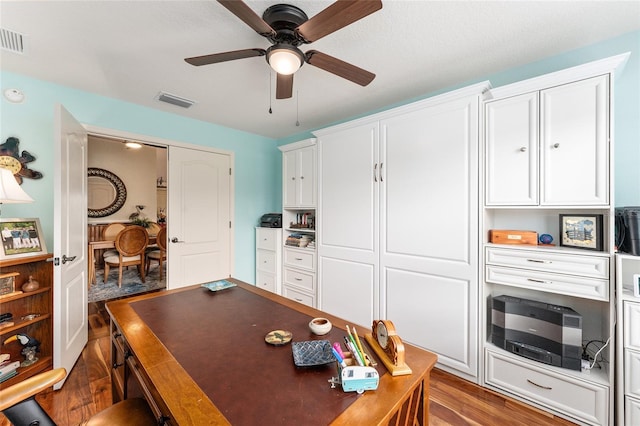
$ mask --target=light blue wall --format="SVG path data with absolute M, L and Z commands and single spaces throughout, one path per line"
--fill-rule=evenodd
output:
M 280 154 L 274 140 L 260 136 L 174 115 L 105 97 L 6 72 L 0 72 L 0 85 L 2 89 L 15 88 L 22 90 L 26 95 L 26 101 L 21 104 L 11 104 L 3 98 L 0 105 L 0 134 L 1 142 L 12 136 L 20 138 L 20 149 L 31 152 L 37 159 L 28 166 L 43 173 L 44 177 L 39 180 L 24 179 L 23 189 L 37 201 L 32 204 L 2 206 L 2 217 L 40 217 L 48 250 L 53 250 L 53 233 L 54 113 L 55 104 L 60 103 L 83 124 L 124 131 L 188 143 L 218 148 L 234 152 L 235 158 L 235 272 L 234 277 L 253 283 L 255 274 L 255 238 L 254 229 L 263 213 L 280 210 L 281 200 Z
M 427 94 L 354 117 L 346 118 L 340 122 L 346 121 L 429 97 L 475 83 L 489 80 L 493 87 L 497 87 L 601 59 L 631 51 L 631 56 L 622 73 L 616 77 L 614 106 L 615 174 L 615 206 L 640 205 L 640 31 L 638 31 L 526 65 L 490 75 L 480 76 L 472 80 L 435 92 Z M 279 145 L 311 137 L 311 133 L 307 132 L 280 140 Z

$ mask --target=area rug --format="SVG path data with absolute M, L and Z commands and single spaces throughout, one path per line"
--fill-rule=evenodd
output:
M 117 269 L 111 269 L 109 275 L 106 285 L 104 281 L 104 270 L 100 269 L 96 270 L 96 283 L 90 286 L 88 294 L 88 303 L 96 302 L 120 298 L 142 293 L 164 289 L 166 286 L 166 276 L 164 273 L 162 281 L 158 279 L 158 265 L 151 268 L 145 279 L 145 283 L 142 282 L 136 267 L 130 267 L 123 271 L 122 287 L 120 289 L 117 284 L 118 277 L 118 273 Z

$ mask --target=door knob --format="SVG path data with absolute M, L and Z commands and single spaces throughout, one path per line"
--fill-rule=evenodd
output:
M 182 243 L 185 241 L 180 241 L 177 237 L 173 237 L 171 240 L 172 243 Z
M 62 258 L 62 263 L 65 264 L 74 260 L 75 260 L 76 256 L 68 257 L 65 255 L 63 255 Z

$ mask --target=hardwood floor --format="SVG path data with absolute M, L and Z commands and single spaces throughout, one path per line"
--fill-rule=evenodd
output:
M 89 339 L 88 343 L 61 390 L 44 392 L 37 396 L 37 400 L 59 426 L 77 425 L 88 419 L 92 415 L 111 405 L 111 388 L 109 374 L 109 331 L 108 316 L 103 303 L 91 303 L 89 307 Z M 441 426 L 445 425 L 466 426 L 494 425 L 527 426 L 541 425 L 550 426 L 565 426 L 574 424 L 565 420 L 507 398 L 440 370 L 436 369 L 431 373 L 430 404 L 430 426 Z M 6 418 L 0 414 L 0 426 L 10 425 Z

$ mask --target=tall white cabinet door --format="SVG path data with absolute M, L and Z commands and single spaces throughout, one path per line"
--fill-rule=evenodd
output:
M 478 96 L 473 96 L 421 109 L 380 121 L 382 160 L 380 251 L 381 273 L 381 301 L 385 310 L 383 317 L 392 319 L 404 340 L 437 353 L 440 364 L 451 367 L 472 377 L 477 376 L 478 239 Z
M 378 317 L 378 237 L 378 122 L 373 122 L 338 130 L 332 133 L 319 136 L 318 143 L 319 168 L 318 173 L 319 186 L 318 207 L 318 278 L 322 285 L 319 289 L 319 309 L 365 326 L 370 325 L 373 319 Z
M 486 179 L 486 205 L 538 205 L 538 91 L 508 98 L 487 103 L 485 109 L 486 133 L 485 143 L 486 147 L 485 173 Z
M 541 91 L 541 139 L 542 185 L 543 189 L 542 204 L 549 205 L 607 205 L 609 201 L 609 146 L 608 142 L 609 134 L 608 120 L 609 110 L 608 94 L 609 90 L 609 76 L 599 76 L 574 83 L 564 85 Z

